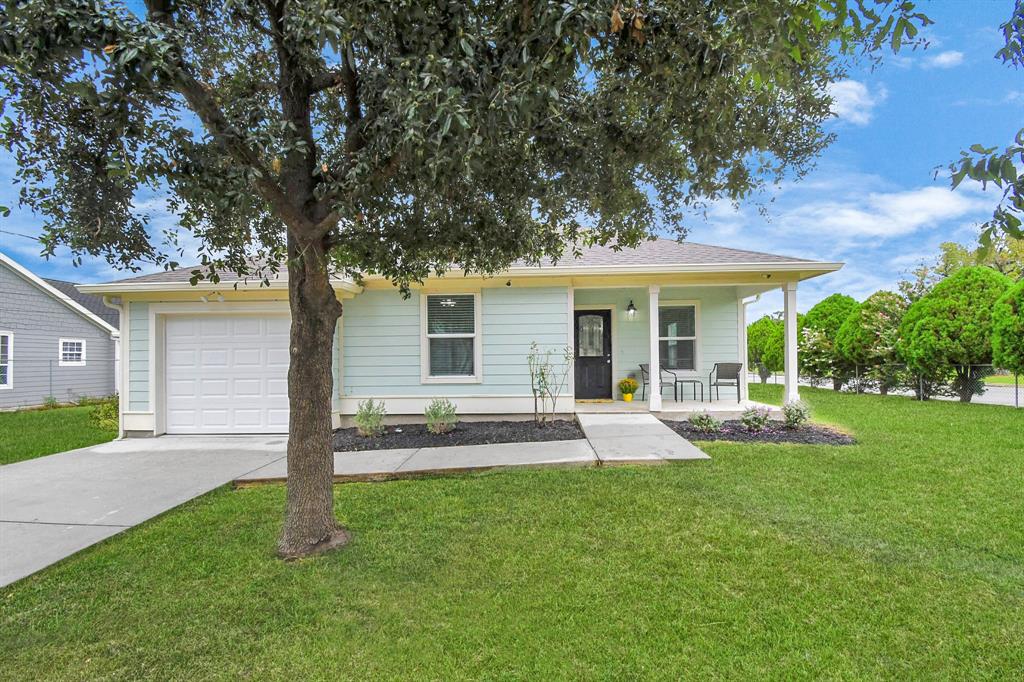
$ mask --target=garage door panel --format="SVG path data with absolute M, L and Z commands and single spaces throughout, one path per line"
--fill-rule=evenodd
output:
M 222 316 L 169 317 L 165 325 L 166 359 L 166 420 L 168 433 L 286 433 L 288 426 L 287 373 L 289 364 L 288 343 L 289 319 L 285 316 L 228 315 Z

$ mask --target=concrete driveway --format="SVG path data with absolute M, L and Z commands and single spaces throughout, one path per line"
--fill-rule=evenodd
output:
M 205 437 L 193 436 L 166 436 L 158 438 L 122 440 L 0 467 L 0 586 L 12 583 L 93 544 L 118 533 L 259 468 L 285 457 L 286 436 Z

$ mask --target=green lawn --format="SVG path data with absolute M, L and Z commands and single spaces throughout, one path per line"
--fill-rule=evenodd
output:
M 339 516 L 356 532 L 352 546 L 328 556 L 288 565 L 271 557 L 285 493 L 281 486 L 220 490 L 0 592 L 0 677 L 13 679 L 352 678 L 730 678 L 1011 678 L 1024 668 L 1024 413 L 1011 408 L 847 394 L 805 390 L 818 418 L 854 432 L 861 444 L 843 448 L 708 443 L 711 462 L 645 467 L 528 470 L 336 487 Z M 778 397 L 782 387 L 753 387 L 755 397 Z
M 991 375 L 984 378 L 985 383 L 991 385 L 1014 385 L 1015 381 L 1015 377 L 1012 375 Z M 1024 377 L 1019 380 L 1024 385 Z
M 72 449 L 84 447 L 112 440 L 117 436 L 116 430 L 106 430 L 95 425 L 90 418 L 95 406 L 76 406 L 50 409 L 9 412 L 0 412 L 0 465 L 7 464 Z

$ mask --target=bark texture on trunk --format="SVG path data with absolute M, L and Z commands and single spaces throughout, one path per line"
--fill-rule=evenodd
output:
M 342 308 L 331 285 L 325 256 L 318 242 L 299 245 L 289 238 L 289 295 L 291 315 L 290 344 L 290 366 L 288 376 L 290 420 L 287 454 L 287 504 L 285 522 L 278 546 L 278 554 L 285 558 L 297 558 L 339 546 L 348 540 L 348 532 L 336 522 L 333 506 L 333 457 L 331 438 L 333 339 Z
M 837 392 L 841 390 L 845 381 L 841 378 L 833 377 L 833 390 Z

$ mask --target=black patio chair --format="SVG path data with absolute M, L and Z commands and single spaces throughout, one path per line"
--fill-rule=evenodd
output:
M 716 399 L 720 399 L 720 393 L 719 386 L 736 387 L 737 398 L 737 402 L 741 402 L 740 391 L 740 378 L 743 365 L 740 363 L 716 363 L 709 375 L 709 399 L 712 388 L 715 391 Z
M 660 389 L 659 393 L 663 390 L 665 386 L 671 386 L 674 391 L 674 398 L 678 402 L 678 387 L 676 382 L 677 378 L 676 373 L 662 367 L 660 377 Z M 650 383 L 650 367 L 649 363 L 640 363 L 642 386 L 642 400 L 646 400 L 646 388 Z M 665 378 L 668 374 L 670 379 Z

